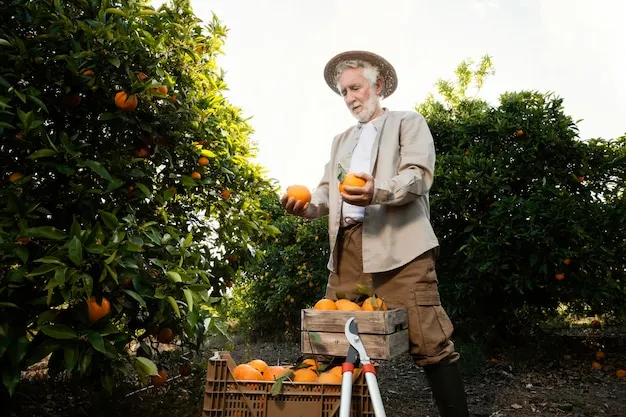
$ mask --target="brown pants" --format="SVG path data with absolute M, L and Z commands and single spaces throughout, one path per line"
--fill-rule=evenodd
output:
M 389 307 L 406 308 L 408 312 L 410 353 L 418 365 L 422 366 L 446 362 L 451 363 L 457 361 L 459 357 L 450 338 L 453 331 L 453 326 L 447 314 L 441 305 L 438 289 L 438 283 L 435 267 L 435 250 L 428 251 L 402 267 L 391 271 L 371 274 L 363 272 L 362 249 L 362 226 L 358 224 L 340 230 L 338 245 L 338 274 L 330 273 L 326 293 L 327 298 L 337 300 L 337 292 L 355 300 L 359 295 L 356 289 L 356 284 L 363 284 L 371 288 L 378 297 L 382 298 Z

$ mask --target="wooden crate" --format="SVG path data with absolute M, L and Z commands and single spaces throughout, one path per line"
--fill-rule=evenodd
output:
M 387 360 L 406 352 L 409 348 L 408 329 L 408 318 L 406 309 L 391 309 L 387 311 L 343 311 L 305 309 L 301 311 L 301 349 L 303 353 L 309 354 L 331 356 L 346 356 L 349 347 L 349 343 L 345 336 L 345 324 L 350 317 L 354 317 L 362 340 L 369 356 L 373 359 Z

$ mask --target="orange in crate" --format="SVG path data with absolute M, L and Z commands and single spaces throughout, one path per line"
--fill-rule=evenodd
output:
M 237 381 L 232 374 L 237 365 L 228 352 L 216 352 L 215 356 L 209 359 L 207 374 L 202 417 L 338 417 L 341 394 L 341 383 L 324 384 L 313 382 L 297 382 L 284 381 L 281 394 L 274 396 L 271 392 L 274 382 L 264 381 Z M 357 368 L 353 377 L 351 409 L 350 417 L 375 417 L 366 383 L 362 374 Z

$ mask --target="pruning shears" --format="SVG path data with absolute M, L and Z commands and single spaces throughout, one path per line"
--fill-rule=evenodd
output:
M 345 335 L 350 344 L 345 362 L 342 365 L 342 382 L 340 406 L 340 412 L 339 417 L 349 417 L 351 409 L 352 387 L 352 376 L 356 363 L 359 362 L 362 366 L 374 411 L 375 417 L 387 417 L 384 408 L 378 385 L 374 366 L 371 362 L 359 335 L 355 318 L 352 317 L 346 321 L 345 330 Z

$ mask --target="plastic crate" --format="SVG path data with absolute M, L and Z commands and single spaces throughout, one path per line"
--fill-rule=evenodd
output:
M 210 359 L 208 365 L 202 417 L 333 417 L 339 415 L 341 384 L 296 383 L 285 381 L 283 385 L 283 392 L 275 397 L 271 393 L 271 389 L 274 383 L 267 381 L 236 381 L 232 373 L 236 365 L 228 352 L 216 352 L 215 356 Z M 374 417 L 373 410 L 367 386 L 362 374 L 356 370 L 353 380 L 351 408 L 351 417 Z

